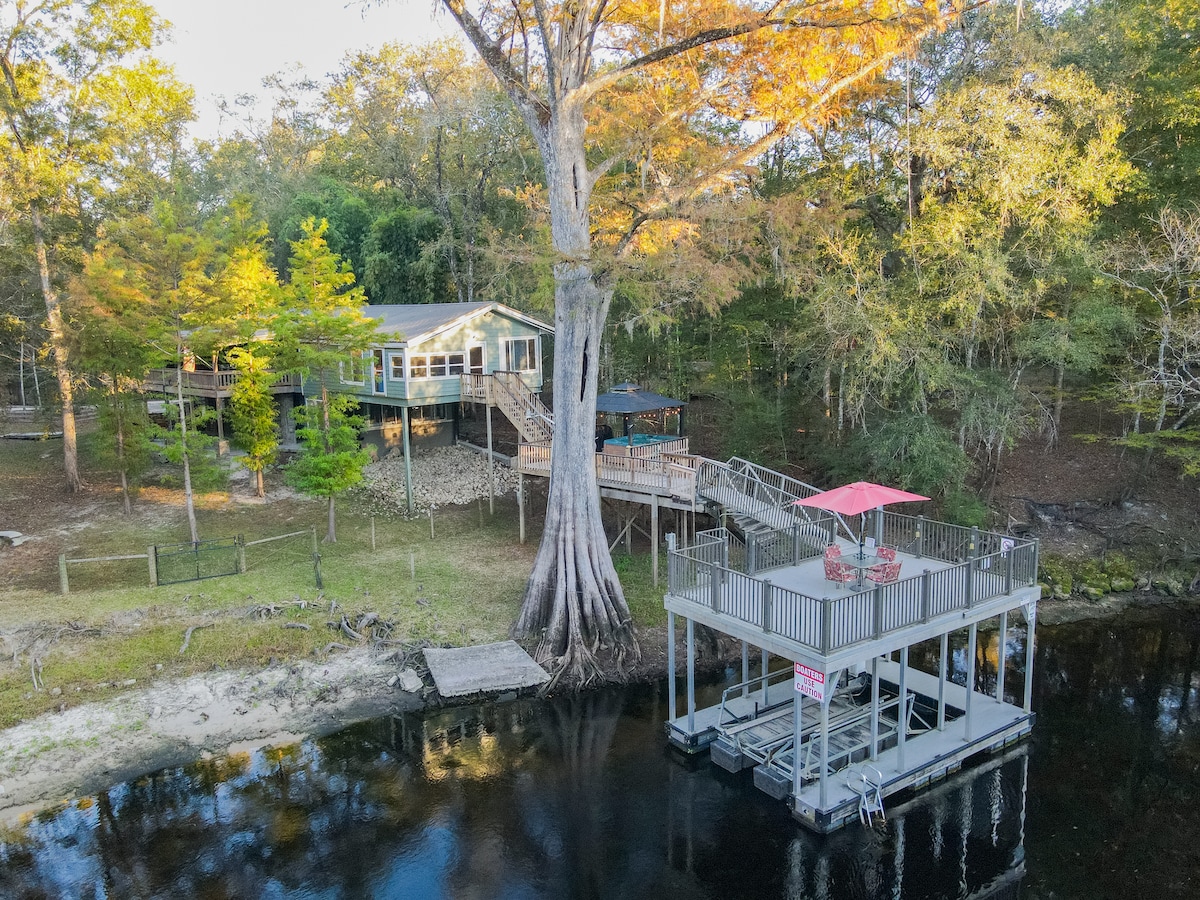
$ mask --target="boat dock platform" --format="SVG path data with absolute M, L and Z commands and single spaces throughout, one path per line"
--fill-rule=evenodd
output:
M 752 769 L 754 786 L 787 804 L 795 819 L 817 832 L 831 832 L 856 819 L 865 823 L 886 815 L 888 798 L 903 790 L 922 788 L 959 770 L 968 759 L 1007 747 L 1029 735 L 1035 717 L 1031 710 L 1033 639 L 1038 597 L 1036 542 L 877 511 L 871 524 L 879 544 L 896 548 L 903 578 L 884 583 L 865 581 L 862 589 L 825 580 L 824 549 L 811 540 L 812 522 L 743 537 L 723 528 L 700 533 L 688 548 L 676 548 L 668 537 L 669 584 L 667 592 L 669 667 L 677 672 L 674 648 L 676 618 L 685 620 L 687 656 L 683 698 L 674 678 L 669 685 L 669 744 L 687 753 L 710 752 L 713 763 L 732 772 Z M 725 690 L 719 703 L 702 709 L 695 706 L 694 627 L 698 623 L 743 642 L 743 681 Z M 1008 646 L 1010 612 L 1024 618 L 1025 655 L 1012 682 L 1021 694 L 1014 701 L 1006 691 L 1006 653 L 999 652 L 987 690 L 977 672 L 979 624 L 997 629 L 1000 649 Z M 762 655 L 762 675 L 748 677 L 751 647 Z M 949 643 L 952 634 L 962 646 L 957 677 Z M 837 539 L 847 553 L 852 549 L 848 538 Z M 909 660 L 918 657 L 929 672 Z

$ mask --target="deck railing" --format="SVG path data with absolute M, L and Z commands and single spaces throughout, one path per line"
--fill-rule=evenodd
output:
M 673 497 L 689 500 L 695 496 L 695 469 L 679 463 L 678 457 L 664 458 L 647 458 L 622 456 L 614 454 L 596 453 L 594 459 L 597 481 L 604 486 L 628 486 L 633 488 L 648 489 Z M 551 440 L 520 444 L 518 448 L 517 467 L 519 471 L 535 474 L 548 474 L 550 470 L 552 445 Z
M 183 371 L 182 376 L 183 390 L 188 393 L 198 392 L 214 396 L 218 393 L 228 393 L 240 377 L 240 372 L 232 370 L 208 371 Z M 173 368 L 151 369 L 145 376 L 143 383 L 147 390 L 168 393 L 177 391 L 177 370 Z M 280 374 L 272 384 L 272 389 L 278 392 L 299 392 L 301 388 L 301 375 L 294 373 Z
M 974 540 L 975 554 L 938 571 L 926 571 L 917 576 L 832 597 L 814 597 L 773 584 L 754 557 L 760 552 L 747 546 L 744 559 L 738 560 L 731 534 L 721 529 L 700 533 L 692 546 L 669 550 L 668 593 L 709 606 L 714 612 L 795 641 L 811 651 L 825 655 L 952 613 L 965 611 L 994 598 L 1037 583 L 1037 542 L 962 528 Z M 789 540 L 803 548 L 789 529 L 780 533 L 775 545 L 782 546 Z M 780 565 L 797 565 L 809 551 L 802 549 Z M 994 544 L 1002 549 L 981 554 L 978 547 Z M 957 532 L 948 529 L 940 534 L 957 538 Z M 949 529 L 944 523 L 931 523 Z

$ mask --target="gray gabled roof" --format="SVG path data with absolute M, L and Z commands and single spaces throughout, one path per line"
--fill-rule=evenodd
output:
M 626 382 L 616 386 L 609 391 L 597 397 L 597 412 L 617 414 L 631 414 L 680 408 L 687 405 L 685 402 L 669 398 L 651 391 L 641 389 L 639 385 Z
M 379 330 L 392 336 L 385 342 L 390 345 L 413 346 L 460 325 L 489 311 L 520 321 L 540 331 L 553 333 L 552 326 L 498 302 L 476 302 L 472 303 L 454 303 L 387 305 L 368 305 L 362 308 L 362 314 L 380 321 Z

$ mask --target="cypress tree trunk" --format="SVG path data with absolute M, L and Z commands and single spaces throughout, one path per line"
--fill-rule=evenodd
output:
M 612 652 L 618 666 L 638 649 L 631 617 L 609 553 L 602 522 L 596 477 L 594 428 L 601 340 L 612 291 L 598 284 L 590 257 L 589 203 L 591 186 L 583 152 L 584 121 L 580 109 L 566 104 L 549 124 L 542 148 L 549 186 L 552 233 L 558 261 L 554 266 L 555 287 L 554 432 L 547 513 L 543 535 L 514 632 L 518 636 L 539 636 L 538 658 L 556 668 L 555 681 L 563 677 L 584 685 L 602 674 L 594 656 L 600 651 Z

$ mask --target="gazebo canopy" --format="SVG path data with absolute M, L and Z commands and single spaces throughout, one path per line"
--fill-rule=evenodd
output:
M 596 408 L 598 413 L 625 415 L 633 415 L 657 411 L 680 409 L 688 404 L 683 401 L 669 398 L 653 392 L 642 389 L 639 385 L 629 382 L 625 382 L 615 386 L 606 393 L 598 395 Z

